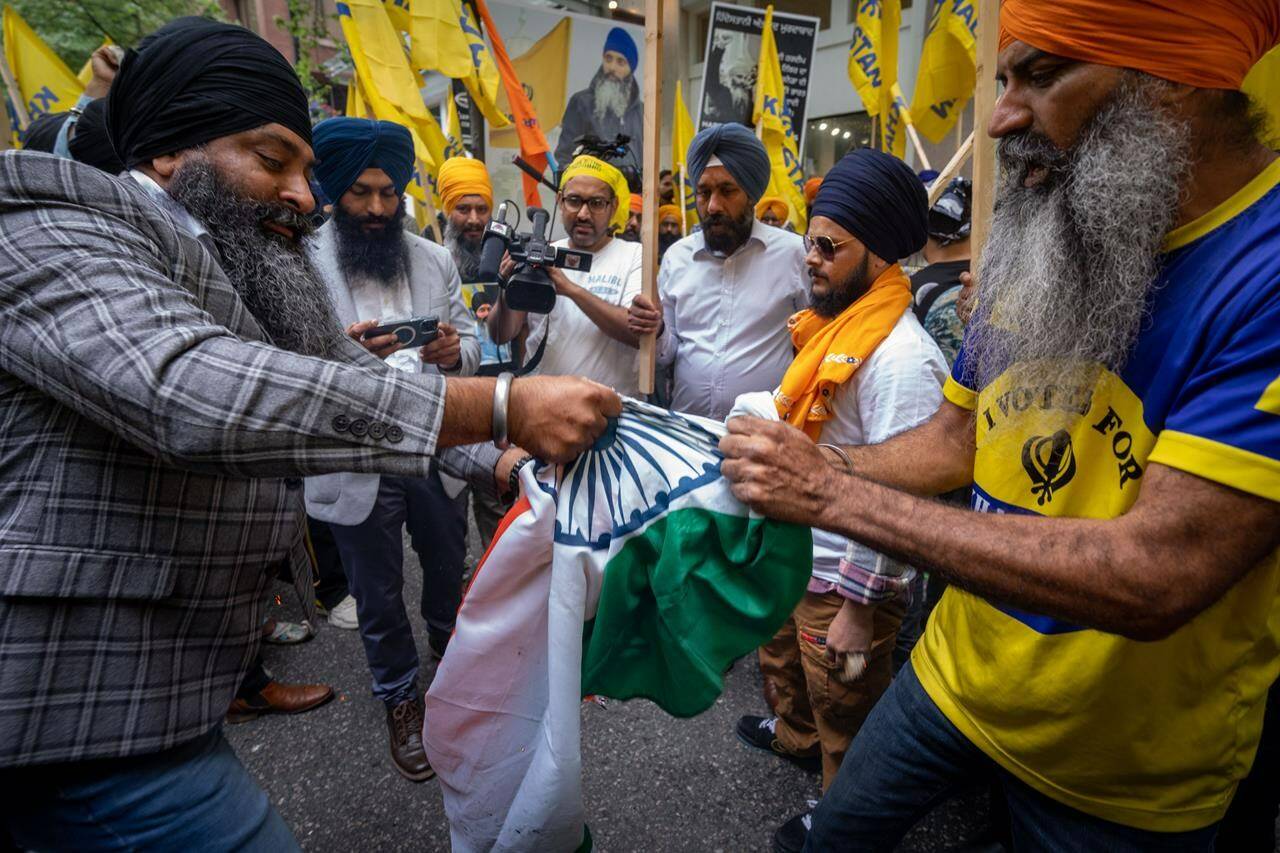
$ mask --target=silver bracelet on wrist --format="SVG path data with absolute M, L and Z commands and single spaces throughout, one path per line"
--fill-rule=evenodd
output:
M 506 450 L 510 445 L 508 434 L 508 414 L 510 390 L 514 375 L 510 372 L 501 372 L 497 378 L 494 392 L 492 408 L 492 439 L 495 446 L 501 450 Z
M 843 462 L 846 469 L 846 473 L 854 474 L 854 467 L 851 459 L 844 449 L 834 444 L 821 443 L 817 445 L 820 448 L 826 448 L 834 452 Z

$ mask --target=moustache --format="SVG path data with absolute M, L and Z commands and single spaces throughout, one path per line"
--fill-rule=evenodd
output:
M 1042 134 L 1031 131 L 1027 131 L 1004 137 L 997 144 L 997 157 L 1002 170 L 1016 178 L 1020 184 L 1033 169 L 1043 169 L 1048 174 L 1045 183 L 1065 175 L 1070 171 L 1072 152 L 1060 148 Z
M 260 213 L 259 221 L 264 226 L 279 225 L 287 229 L 293 235 L 292 242 L 297 243 L 314 233 L 316 227 L 312 218 L 287 207 L 263 203 L 257 203 Z

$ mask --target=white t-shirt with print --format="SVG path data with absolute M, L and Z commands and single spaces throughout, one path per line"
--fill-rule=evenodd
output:
M 530 335 L 525 350 L 529 359 L 535 353 L 544 336 L 548 335 L 546 349 L 534 374 L 582 376 L 612 387 L 624 396 L 638 396 L 638 350 L 609 337 L 567 296 L 558 296 L 554 310 L 548 315 L 529 314 Z M 599 252 L 593 255 L 590 273 L 562 270 L 567 278 L 610 305 L 628 307 L 641 290 L 641 245 L 614 238 Z M 568 246 L 568 240 L 556 241 L 555 246 Z

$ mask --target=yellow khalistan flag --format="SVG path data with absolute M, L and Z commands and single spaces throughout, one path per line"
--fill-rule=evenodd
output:
M 790 208 L 789 220 L 799 233 L 803 233 L 807 226 L 806 207 L 803 192 L 803 174 L 799 160 L 794 132 L 789 112 L 785 107 L 785 92 L 772 24 L 773 5 L 767 5 L 762 32 L 753 119 L 771 162 L 771 176 L 765 195 L 775 195 L 785 200 Z
M 952 128 L 975 90 L 977 0 L 934 0 L 922 53 L 911 106 L 911 113 L 918 131 L 934 143 L 939 143 Z
M 694 126 L 683 98 L 681 82 L 677 80 L 673 113 L 672 134 L 673 167 L 676 179 L 681 189 L 682 203 L 682 230 L 687 235 L 690 226 L 698 221 L 694 189 L 687 173 L 686 161 L 688 149 L 694 136 Z
M 560 123 L 566 106 L 568 58 L 572 36 L 572 18 L 566 17 L 520 56 L 511 60 L 517 76 L 527 92 L 543 132 L 548 133 Z M 490 133 L 490 145 L 501 148 L 519 148 L 519 140 L 515 127 L 509 129 Z M 504 90 L 498 97 L 498 107 L 507 115 L 510 111 L 509 101 Z
M 446 136 L 448 144 L 446 151 L 447 158 L 462 156 L 466 156 L 466 147 L 461 128 L 459 115 L 454 94 L 450 91 L 447 96 L 447 111 Z
M 447 77 L 462 81 L 472 100 L 493 127 L 506 127 L 510 121 L 496 103 L 501 90 L 499 74 L 470 6 L 463 7 L 461 0 L 413 0 L 385 0 L 389 10 L 393 5 L 404 12 L 405 30 L 410 36 L 411 61 L 417 71 L 435 70 Z M 400 26 L 393 14 L 393 23 Z
M 898 37 L 901 15 L 901 0 L 856 0 L 855 28 L 851 44 L 847 68 L 849 78 L 857 91 L 868 114 L 877 117 L 886 114 L 892 105 L 892 90 L 897 81 Z
M 408 128 L 413 136 L 418 169 L 430 188 L 431 196 L 435 195 L 435 171 L 444 159 L 447 142 L 439 124 L 426 107 L 419 88 L 418 77 L 410 68 L 402 43 L 383 6 L 378 0 L 346 0 L 337 4 L 340 23 L 351 53 L 357 79 L 365 102 L 378 119 L 396 122 Z M 418 193 L 411 184 L 409 190 L 417 198 Z
M 888 112 L 882 117 L 881 148 L 899 158 L 904 160 L 907 138 L 906 125 L 913 125 L 913 117 L 897 82 L 893 82 L 891 89 L 892 100 Z
M 2 23 L 5 59 L 15 79 L 30 119 L 34 119 L 42 115 L 71 109 L 84 91 L 84 86 L 64 63 L 11 7 L 4 6 Z

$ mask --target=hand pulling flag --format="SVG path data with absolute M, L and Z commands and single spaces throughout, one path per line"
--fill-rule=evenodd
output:
M 975 89 L 977 6 L 976 0 L 933 0 L 930 16 L 911 105 L 911 114 L 918 131 L 934 143 L 940 143 L 951 130 Z
M 808 225 L 803 193 L 804 177 L 799 159 L 794 129 L 786 102 L 781 70 L 772 24 L 773 5 L 768 5 L 766 9 L 761 38 L 753 118 L 770 159 L 771 166 L 770 179 L 765 194 L 782 198 L 788 203 L 790 210 L 790 221 L 798 232 L 803 233 Z
M 622 415 L 592 448 L 571 464 L 521 471 L 522 497 L 503 522 L 464 599 L 453 638 L 427 695 L 424 746 L 441 781 L 454 851 L 573 851 L 586 840 L 581 788 L 580 703 L 584 695 L 649 699 L 676 717 L 695 716 L 715 703 L 727 664 L 769 639 L 802 597 L 811 571 L 811 531 L 754 515 L 734 498 L 721 474 L 717 444 L 724 425 L 625 400 Z

